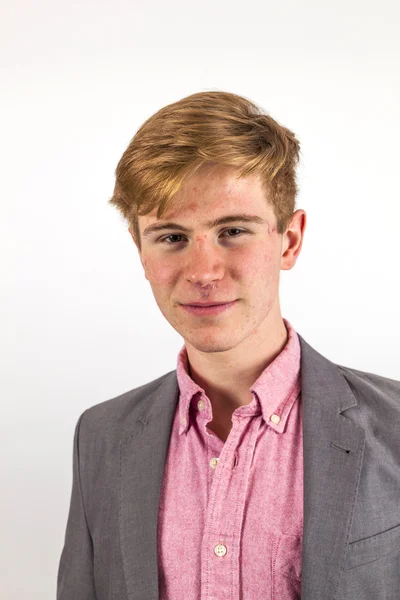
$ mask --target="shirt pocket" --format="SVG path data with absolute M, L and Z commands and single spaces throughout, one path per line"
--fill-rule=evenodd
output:
M 281 535 L 276 537 L 273 544 L 272 559 L 272 600 L 289 600 L 300 599 L 301 589 L 302 547 L 302 539 L 300 536 L 288 535 Z
M 376 561 L 384 557 L 400 552 L 400 524 L 398 526 L 359 541 L 350 543 L 347 550 L 343 569 L 348 570 Z

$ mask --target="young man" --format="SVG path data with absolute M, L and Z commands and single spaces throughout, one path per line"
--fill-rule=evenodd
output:
M 73 483 L 70 510 L 58 577 L 58 600 L 298 600 L 386 600 L 400 597 L 400 382 L 334 364 L 314 350 L 281 315 L 279 297 L 279 271 L 293 268 L 301 249 L 306 223 L 305 211 L 295 209 L 296 184 L 295 173 L 300 148 L 296 137 L 246 99 L 223 91 L 194 94 L 160 110 L 142 125 L 118 163 L 114 194 L 110 201 L 124 214 L 160 311 L 184 340 L 175 370 L 151 382 L 86 410 L 80 417 L 75 430 Z

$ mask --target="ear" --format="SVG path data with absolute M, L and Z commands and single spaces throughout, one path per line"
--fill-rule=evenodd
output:
M 303 241 L 307 218 L 304 210 L 299 209 L 295 211 L 287 228 L 282 237 L 282 245 L 281 270 L 290 270 L 295 264 L 300 253 Z

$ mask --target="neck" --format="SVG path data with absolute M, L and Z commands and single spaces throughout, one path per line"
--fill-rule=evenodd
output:
M 249 403 L 252 399 L 250 388 L 264 370 L 280 353 L 287 343 L 288 335 L 285 324 L 281 316 L 270 323 L 266 323 L 255 335 L 251 335 L 235 347 L 225 352 L 213 353 L 206 353 L 198 351 L 192 346 L 186 346 L 188 356 L 190 376 L 199 386 L 203 388 L 213 407 L 213 413 L 218 410 L 232 412 L 238 407 Z

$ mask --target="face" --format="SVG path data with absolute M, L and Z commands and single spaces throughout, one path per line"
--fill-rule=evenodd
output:
M 253 176 L 236 181 L 236 170 L 228 166 L 212 171 L 209 166 L 202 166 L 182 187 L 176 196 L 176 201 L 158 222 L 155 209 L 147 215 L 139 217 L 142 246 L 140 256 L 146 278 L 150 283 L 157 305 L 168 322 L 184 339 L 186 344 L 202 352 L 223 352 L 262 339 L 281 317 L 279 305 L 279 270 L 292 268 L 300 251 L 305 223 L 305 211 L 296 211 L 285 234 L 278 234 L 276 219 L 273 208 L 267 201 L 259 179 Z M 182 305 L 213 303 L 231 303 L 213 313 L 195 312 Z M 233 215 L 249 215 L 254 221 L 247 222 L 239 216 L 222 224 L 212 223 L 219 219 Z M 165 229 L 146 232 L 150 225 L 166 225 Z

